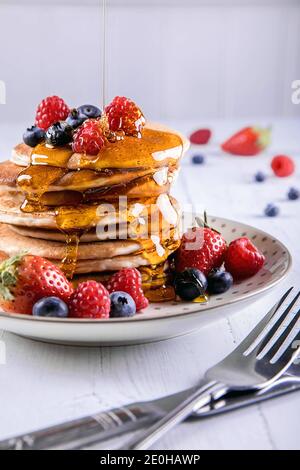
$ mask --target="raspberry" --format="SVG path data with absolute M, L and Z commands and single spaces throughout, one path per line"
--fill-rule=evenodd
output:
M 283 155 L 280 155 L 276 156 L 272 159 L 271 166 L 276 176 L 281 177 L 285 177 L 289 176 L 293 174 L 295 170 L 295 166 L 294 162 L 290 157 Z
M 87 282 L 80 283 L 70 299 L 69 306 L 70 316 L 78 318 L 90 318 L 101 319 L 109 317 L 110 307 L 110 299 L 109 294 L 103 285 L 95 281 L 85 281 Z
M 72 148 L 75 153 L 85 153 L 91 155 L 97 155 L 104 145 L 105 141 L 103 133 L 98 121 L 90 119 L 84 122 L 84 124 L 80 127 L 78 129 L 74 135 L 73 141 Z
M 146 308 L 149 304 L 148 300 L 144 295 L 141 285 L 142 285 L 142 280 L 140 272 L 135 268 L 123 268 L 118 272 L 114 274 L 108 282 L 106 287 L 110 294 L 111 293 L 117 291 L 122 291 L 128 293 L 132 297 L 135 302 L 136 306 L 136 310 L 139 311 Z
M 136 136 L 140 136 L 141 131 L 145 123 L 145 119 L 141 111 L 135 103 L 129 99 L 125 97 L 121 97 L 117 96 L 113 100 L 105 109 L 105 112 L 107 116 L 110 130 L 114 132 L 122 130 L 127 135 Z
M 235 279 L 243 279 L 252 276 L 258 272 L 263 266 L 265 261 L 265 257 L 252 243 L 247 237 L 243 237 L 231 242 L 225 255 L 225 267 L 226 271 L 230 272 Z
M 53 124 L 59 121 L 62 121 L 66 119 L 70 111 L 69 107 L 66 104 L 63 99 L 57 96 L 51 96 L 53 97 L 48 97 L 43 100 L 39 105 L 36 112 L 36 116 L 35 125 L 42 129 L 46 130 Z

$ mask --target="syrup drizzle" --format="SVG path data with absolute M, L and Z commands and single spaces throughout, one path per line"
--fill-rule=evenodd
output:
M 106 0 L 102 0 L 102 107 L 103 111 L 105 109 L 106 101 Z

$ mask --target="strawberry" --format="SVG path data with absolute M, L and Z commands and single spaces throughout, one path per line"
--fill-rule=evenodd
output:
M 108 282 L 106 286 L 109 293 L 118 291 L 122 291 L 128 293 L 132 297 L 135 302 L 136 306 L 136 310 L 139 311 L 146 308 L 149 304 L 148 300 L 144 295 L 142 288 L 142 280 L 140 272 L 135 268 L 123 268 L 118 272 L 113 275 Z
M 73 291 L 73 288 L 60 269 L 47 260 L 41 257 L 29 255 L 25 253 L 21 253 L 3 261 L 0 265 L 0 307 L 9 312 L 13 313 L 32 314 L 32 308 L 36 301 L 44 297 L 56 296 L 67 303 Z
M 199 129 L 195 131 L 190 135 L 190 141 L 192 144 L 201 145 L 207 144 L 211 137 L 211 130 L 209 129 Z
M 218 232 L 205 226 L 203 227 L 194 227 L 188 230 L 183 236 L 180 248 L 176 251 L 175 263 L 176 271 L 181 272 L 187 268 L 196 268 L 203 272 L 207 276 L 212 269 L 220 267 L 224 261 L 224 257 L 227 247 L 226 241 L 224 239 Z
M 295 170 L 295 164 L 293 160 L 289 157 L 284 155 L 278 155 L 273 158 L 271 164 L 272 169 L 275 175 L 279 177 L 285 177 L 289 176 L 293 174 Z
M 101 283 L 91 280 L 79 284 L 77 288 L 72 295 L 69 304 L 70 316 L 77 318 L 86 318 L 103 319 L 109 317 L 110 307 L 111 303 L 109 293 Z
M 231 242 L 225 255 L 225 270 L 231 273 L 234 279 L 244 279 L 254 275 L 263 267 L 265 260 L 264 256 L 250 240 L 246 237 L 242 237 Z
M 265 149 L 269 145 L 270 141 L 270 128 L 263 129 L 258 127 L 245 127 L 227 140 L 221 145 L 222 150 L 228 153 L 236 155 L 247 156 L 252 156 L 256 155 Z

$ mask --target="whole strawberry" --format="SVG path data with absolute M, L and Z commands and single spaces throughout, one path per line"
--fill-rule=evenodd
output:
M 231 242 L 226 253 L 225 258 L 225 270 L 231 273 L 234 279 L 244 279 L 254 275 L 263 267 L 265 260 L 264 256 L 250 240 L 246 237 L 242 237 Z
M 60 269 L 47 260 L 41 257 L 24 254 L 21 253 L 3 261 L 0 266 L 0 307 L 9 312 L 13 313 L 32 314 L 32 308 L 36 301 L 44 297 L 56 296 L 67 303 L 73 291 L 73 287 L 68 281 Z
M 221 234 L 210 228 L 206 227 L 193 227 L 186 232 L 183 236 L 181 244 L 177 252 L 176 251 L 175 263 L 176 271 L 181 272 L 188 268 L 196 268 L 203 272 L 207 276 L 212 269 L 220 267 L 224 260 L 224 256 L 227 249 L 227 245 L 225 240 Z
M 142 280 L 140 272 L 135 268 L 123 268 L 118 272 L 113 275 L 108 282 L 106 286 L 109 293 L 118 291 L 122 291 L 128 293 L 132 297 L 135 302 L 137 311 L 144 309 L 149 305 L 149 301 L 144 295 L 142 288 Z
M 145 124 L 145 119 L 142 112 L 138 106 L 131 100 L 125 97 L 121 97 L 117 96 L 113 100 L 105 109 L 105 112 L 107 117 L 110 130 L 114 132 L 123 131 L 126 135 L 133 136 L 140 136 L 142 129 Z
M 200 128 L 192 133 L 190 136 L 190 142 L 193 144 L 199 145 L 203 145 L 208 143 L 211 137 L 211 133 L 212 134 L 210 129 Z
M 35 124 L 41 129 L 46 130 L 53 124 L 59 121 L 64 121 L 69 114 L 70 110 L 66 104 L 63 99 L 57 96 L 52 96 L 44 99 L 39 105 L 36 112 L 36 117 Z
M 85 318 L 104 319 L 109 317 L 110 307 L 111 303 L 109 294 L 105 287 L 100 283 L 91 280 L 79 284 L 77 288 L 74 292 L 69 302 L 70 317 L 81 318 Z
M 234 155 L 247 156 L 252 156 L 256 155 L 265 149 L 269 145 L 270 141 L 270 128 L 263 129 L 258 127 L 247 127 L 242 129 L 231 137 L 221 145 L 222 150 L 226 152 Z
M 75 153 L 82 153 L 90 155 L 97 155 L 105 144 L 105 139 L 101 128 L 98 120 L 93 120 L 91 119 L 84 122 L 84 124 L 74 133 L 72 148 Z

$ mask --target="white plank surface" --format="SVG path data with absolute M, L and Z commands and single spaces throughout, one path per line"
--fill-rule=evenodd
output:
M 209 125 L 214 129 L 214 143 L 203 152 L 206 156 L 206 164 L 202 166 L 192 166 L 187 156 L 174 193 L 183 203 L 191 202 L 217 215 L 232 218 L 255 225 L 272 233 L 286 243 L 293 255 L 294 267 L 291 275 L 273 294 L 253 303 L 250 307 L 229 318 L 224 317 L 191 335 L 163 342 L 138 346 L 111 348 L 77 348 L 43 344 L 20 338 L 3 331 L 0 338 L 6 345 L 6 364 L 0 366 L 0 400 L 1 404 L 0 439 L 5 437 L 112 407 L 132 401 L 158 397 L 195 384 L 205 369 L 230 351 L 245 335 L 272 303 L 276 294 L 283 292 L 284 288 L 292 284 L 299 286 L 300 271 L 299 224 L 300 201 L 286 202 L 286 191 L 292 185 L 299 187 L 300 149 L 299 121 L 273 121 L 273 143 L 268 153 L 254 158 L 241 158 L 225 156 L 216 151 L 216 144 L 244 122 L 210 121 Z M 297 411 L 300 405 L 300 392 L 259 406 L 203 421 L 183 424 L 178 427 L 156 445 L 158 449 L 299 449 L 300 424 Z M 297 175 L 282 181 L 271 176 L 266 183 L 259 185 L 252 182 L 252 175 L 259 169 L 270 173 L 269 165 L 272 154 L 287 151 L 295 158 L 298 168 Z M 0 151 L 3 158 L 7 157 L 11 145 L 22 127 L 21 123 L 13 127 L 6 126 L 0 145 Z M 279 203 L 282 215 L 274 220 L 262 217 L 262 209 L 270 200 Z M 185 133 L 202 123 L 196 122 L 176 122 L 176 126 Z

